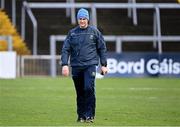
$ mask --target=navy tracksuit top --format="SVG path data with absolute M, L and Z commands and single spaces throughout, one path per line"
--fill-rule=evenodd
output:
M 106 66 L 107 65 L 106 54 L 107 51 L 104 39 L 102 36 L 102 35 L 98 29 L 92 26 L 88 26 L 87 28 L 83 29 L 82 29 L 78 26 L 77 26 L 69 32 L 64 42 L 64 44 L 62 50 L 61 58 L 62 66 L 67 65 L 68 65 L 68 60 L 70 55 L 70 63 L 72 67 L 79 66 L 98 65 L 100 58 L 100 62 L 102 66 Z

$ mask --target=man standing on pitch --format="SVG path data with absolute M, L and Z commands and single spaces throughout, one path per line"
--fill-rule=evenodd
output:
M 106 51 L 107 53 L 106 45 L 104 39 L 102 35 L 98 29 L 94 27 L 89 25 L 89 14 L 87 10 L 82 8 L 77 13 L 78 26 L 71 30 L 69 32 L 65 40 L 63 45 L 61 57 L 62 69 L 62 73 L 65 77 L 69 75 L 69 71 L 68 62 L 70 56 L 70 64 L 72 68 L 72 78 L 74 82 L 75 87 L 77 96 L 77 113 L 78 117 L 77 121 L 80 122 L 94 122 L 95 112 L 96 99 L 95 94 L 95 83 L 96 67 L 99 63 L 100 60 L 101 68 L 101 72 L 103 75 L 107 73 L 107 68 Z

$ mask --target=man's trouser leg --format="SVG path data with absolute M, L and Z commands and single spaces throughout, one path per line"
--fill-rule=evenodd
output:
M 83 118 L 85 117 L 84 115 L 85 109 L 85 105 L 84 90 L 84 77 L 82 72 L 79 68 L 75 67 L 73 68 L 72 69 L 72 76 L 74 83 L 76 91 L 77 99 L 76 97 L 77 105 L 77 113 L 79 118 Z
M 94 65 L 90 66 L 88 66 L 84 71 L 84 84 L 85 100 L 85 116 L 88 117 L 94 117 L 95 115 L 95 107 L 96 103 L 95 92 L 95 80 L 96 70 L 96 66 Z

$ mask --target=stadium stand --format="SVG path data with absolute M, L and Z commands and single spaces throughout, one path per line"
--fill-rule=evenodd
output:
M 7 36 L 12 36 L 12 39 L 14 43 L 13 44 L 13 51 L 14 49 L 17 53 L 17 54 L 21 55 L 25 55 L 30 54 L 30 52 L 26 45 L 26 43 L 22 40 L 20 36 L 13 25 L 12 24 L 8 16 L 4 11 L 0 10 L 0 35 Z M 0 40 L 0 51 L 6 51 L 8 48 L 8 44 L 6 40 Z
M 153 35 L 153 10 L 149 9 L 144 10 L 138 9 L 138 26 L 133 26 L 132 19 L 128 18 L 127 13 L 127 9 L 97 9 L 98 17 L 98 27 L 102 32 L 105 35 Z M 76 25 L 71 25 L 70 18 L 65 16 L 65 9 L 34 9 L 33 13 L 37 14 L 35 16 L 38 22 L 38 54 L 49 54 L 49 36 L 53 34 L 54 35 L 66 35 L 69 29 L 73 28 Z M 180 15 L 180 10 L 176 9 L 162 9 L 161 12 L 161 19 L 162 35 L 180 35 L 180 26 L 179 24 L 180 20 L 179 13 Z M 123 44 L 123 51 L 138 51 L 149 52 L 156 51 L 158 50 L 153 48 L 152 43 L 130 42 Z M 32 24 L 27 16 L 26 21 L 28 25 L 26 25 L 26 41 L 28 46 L 32 51 L 32 38 L 33 34 L 32 29 Z M 163 44 L 163 51 L 170 52 L 180 52 L 180 43 L 174 42 L 167 42 Z M 136 0 L 137 3 L 178 3 L 178 0 Z M 17 0 L 17 25 L 18 31 L 20 31 L 21 9 L 22 4 L 22 0 Z M 101 1 L 93 0 L 89 0 L 85 1 L 90 3 L 97 2 L 105 3 L 108 2 L 117 2 L 126 3 L 128 0 L 105 0 Z M 10 7 L 11 3 L 10 0 L 6 0 L 6 10 L 9 15 L 11 15 L 11 11 Z M 115 43 L 108 43 L 108 51 L 115 51 Z M 29 2 L 49 2 L 48 0 L 26 0 Z M 57 54 L 59 54 L 62 46 L 62 42 L 57 45 Z M 65 0 L 51 0 L 50 2 L 66 2 Z M 75 0 L 79 3 L 84 1 L 82 0 Z

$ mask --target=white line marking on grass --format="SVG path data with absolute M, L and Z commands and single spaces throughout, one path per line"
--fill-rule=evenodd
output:
M 157 90 L 162 90 L 162 88 L 128 88 L 131 90 L 137 90 L 144 91 Z
M 112 91 L 117 90 L 127 90 L 140 91 L 158 91 L 167 90 L 180 91 L 180 88 L 153 88 L 147 87 L 137 88 L 133 87 L 129 88 L 124 88 L 120 87 L 116 88 L 107 87 L 105 88 L 101 88 L 99 89 Z

